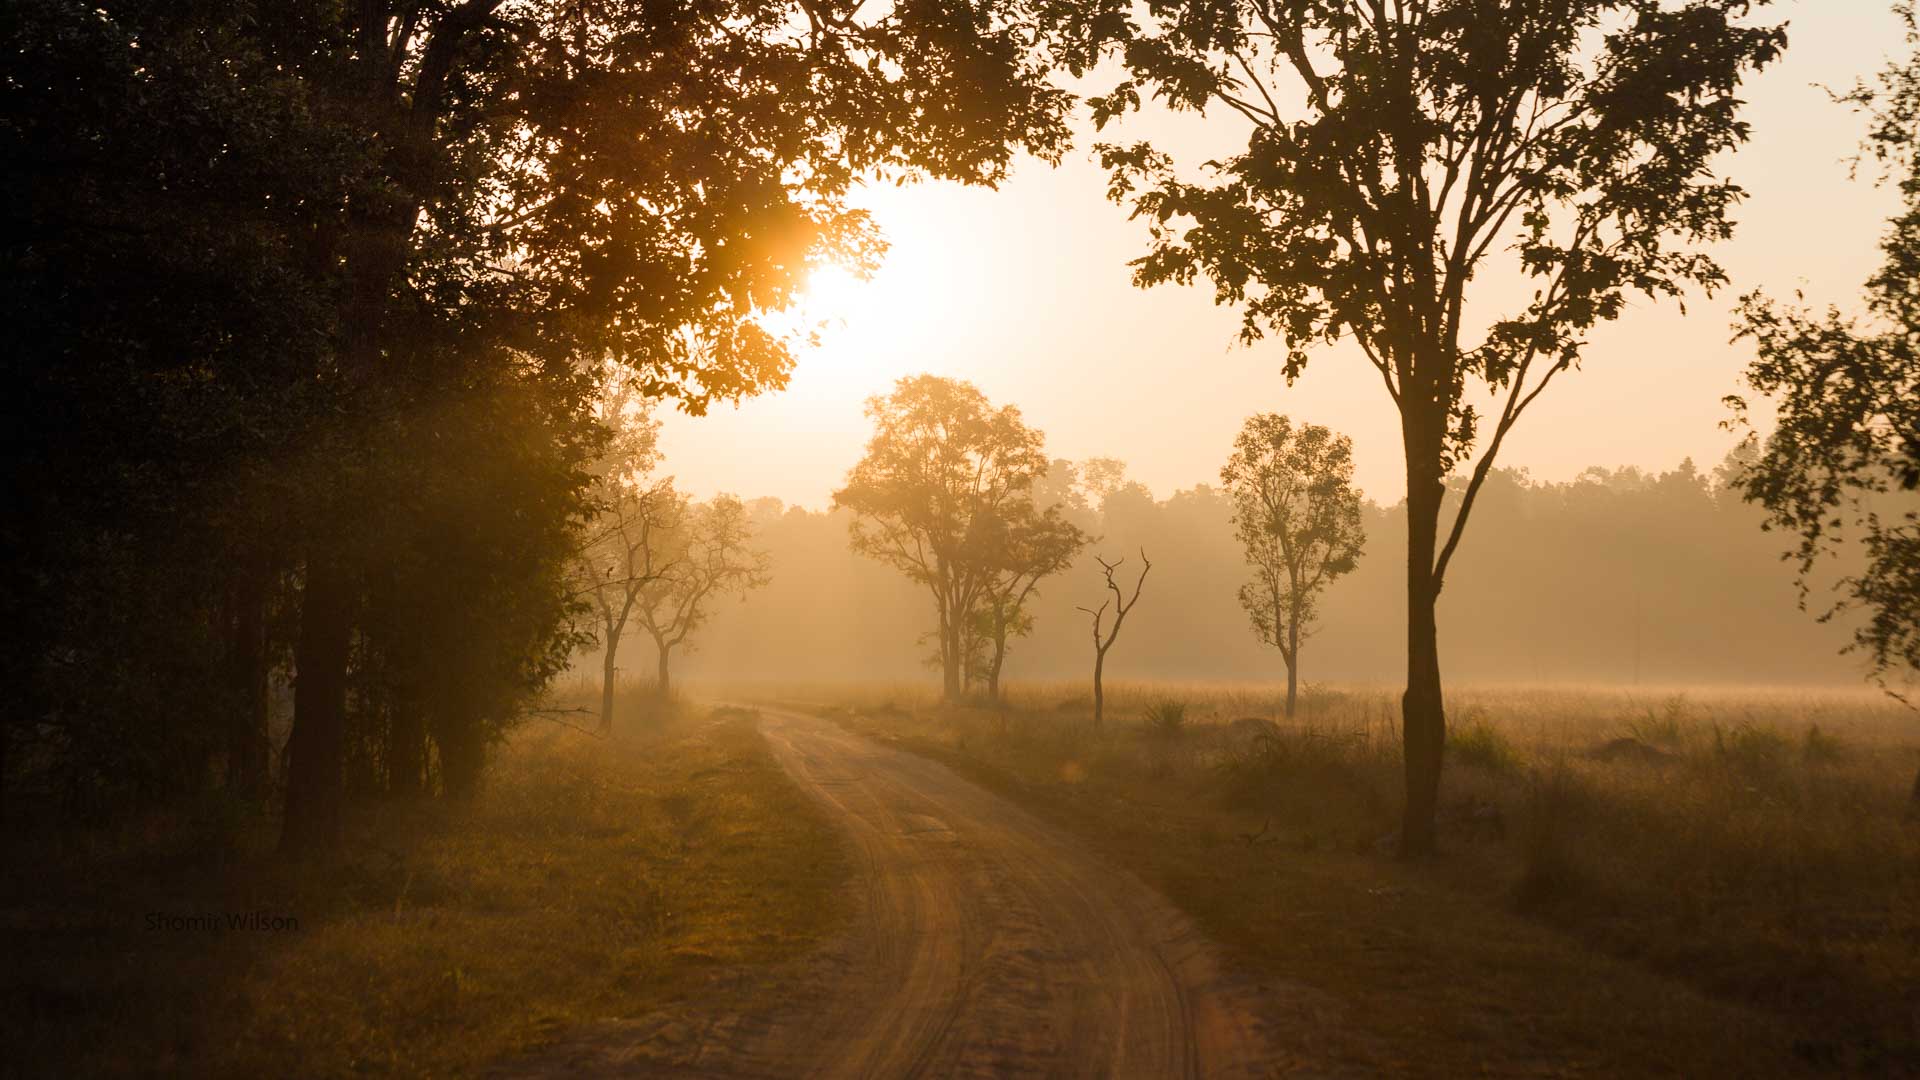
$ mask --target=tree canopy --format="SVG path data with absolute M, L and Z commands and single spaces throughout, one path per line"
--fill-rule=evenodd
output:
M 1840 566 L 1836 599 L 1822 617 L 1857 608 L 1867 615 L 1854 630 L 1852 646 L 1867 655 L 1878 678 L 1912 679 L 1920 670 L 1920 515 L 1909 492 L 1920 489 L 1920 34 L 1912 4 L 1898 8 L 1908 28 L 1909 56 L 1885 69 L 1876 84 L 1859 86 L 1846 99 L 1871 115 L 1867 152 L 1898 184 L 1902 205 L 1881 240 L 1882 266 L 1866 284 L 1863 315 L 1849 316 L 1835 307 L 1818 313 L 1752 293 L 1742 300 L 1740 331 L 1758 350 L 1744 381 L 1775 406 L 1775 424 L 1735 479 L 1746 498 L 1766 508 L 1767 524 L 1799 538 L 1790 556 L 1797 561 L 1804 586 L 1825 562 Z M 1740 421 L 1748 419 L 1746 399 L 1736 394 L 1728 399 Z M 1854 548 L 1864 553 L 1864 561 L 1845 558 Z

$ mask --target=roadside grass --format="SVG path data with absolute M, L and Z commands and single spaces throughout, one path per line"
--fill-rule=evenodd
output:
M 1253 968 L 1314 986 L 1339 998 L 1368 1047 L 1361 1068 L 1427 1074 L 1583 1071 L 1632 1075 L 1777 1075 L 1829 1069 L 1902 1075 L 1920 1071 L 1920 830 L 1906 807 L 1920 727 L 1898 706 L 1867 695 L 1700 691 L 1645 697 L 1600 689 L 1462 688 L 1448 702 L 1456 724 L 1442 813 L 1443 855 L 1409 864 L 1391 858 L 1401 775 L 1395 696 L 1387 690 L 1311 688 L 1293 724 L 1279 725 L 1280 693 L 1268 688 L 1148 684 L 1110 688 L 1107 726 L 1095 731 L 1077 686 L 1015 686 L 1007 710 L 944 708 L 925 692 L 887 686 L 794 694 L 851 727 L 940 759 L 1057 820 L 1146 877 Z M 1175 732 L 1163 721 L 1170 702 L 1185 705 Z
M 327 866 L 293 867 L 271 858 L 269 822 L 245 826 L 225 859 L 181 854 L 185 833 L 169 825 L 144 834 L 45 836 L 10 853 L 0 905 L 0 1038 L 6 1074 L 267 1076 L 372 1074 L 465 1075 L 596 1019 L 635 1015 L 698 990 L 721 967 L 770 963 L 808 951 L 840 917 L 839 887 L 847 871 L 838 835 L 775 763 L 747 714 L 659 708 L 630 693 L 620 704 L 640 734 L 610 743 L 554 724 L 530 723 L 502 747 L 482 793 L 469 805 L 384 803 L 356 814 L 344 856 Z M 298 930 L 150 929 L 148 912 L 194 917 L 261 912 L 297 920 Z

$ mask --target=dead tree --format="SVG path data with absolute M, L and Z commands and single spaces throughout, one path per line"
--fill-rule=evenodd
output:
M 1105 657 L 1117 639 L 1125 619 L 1136 604 L 1151 565 L 1142 548 L 1140 552 L 1143 565 L 1131 597 L 1127 597 L 1115 578 L 1115 572 L 1124 562 L 1124 558 L 1111 563 L 1096 555 L 1096 560 L 1102 567 L 1107 588 L 1113 594 L 1112 599 L 1104 601 L 1098 609 L 1077 608 L 1090 615 L 1095 655 L 1093 682 L 1094 724 L 1097 729 L 1102 725 L 1104 713 L 1103 674 Z M 1114 609 L 1115 617 L 1110 627 L 1103 630 L 1104 616 L 1110 606 Z

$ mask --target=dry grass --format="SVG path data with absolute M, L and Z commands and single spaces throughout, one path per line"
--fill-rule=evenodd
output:
M 939 757 L 1052 815 L 1152 879 L 1252 964 L 1336 992 L 1378 1050 L 1366 1067 L 1426 1073 L 1587 1069 L 1620 1073 L 1784 1073 L 1835 1067 L 1871 1072 L 1920 1072 L 1920 829 L 1906 804 L 1920 744 L 1920 718 L 1873 694 L 1698 690 L 1632 694 L 1598 688 L 1480 687 L 1454 691 L 1442 858 L 1409 866 L 1385 856 L 1400 802 L 1396 699 L 1384 688 L 1311 688 L 1294 723 L 1265 731 L 1241 717 L 1277 718 L 1282 695 L 1275 688 L 1121 684 L 1110 689 L 1106 730 L 1093 730 L 1080 686 L 1016 686 L 1006 710 L 944 710 L 920 687 L 789 688 L 788 698 L 819 703 L 851 725 Z M 1187 706 L 1179 733 L 1147 719 L 1171 701 Z M 1623 738 L 1610 759 L 1593 752 Z
M 837 917 L 836 887 L 846 874 L 839 839 L 771 759 L 749 719 L 683 714 L 641 722 L 642 736 L 612 744 L 552 725 L 532 725 L 506 746 L 483 794 L 471 806 L 378 806 L 353 821 L 352 855 L 329 867 L 300 869 L 253 855 L 269 836 L 242 837 L 242 854 L 221 864 L 166 854 L 164 838 L 48 838 L 35 853 L 16 852 L 1 901 L 0 1037 L 7 1072 L 21 1075 L 140 1074 L 255 1076 L 468 1073 L 588 1020 L 635 1014 L 696 990 L 719 966 L 767 963 L 808 949 Z M 148 911 L 192 915 L 260 911 L 296 918 L 296 931 L 154 930 L 145 925 Z

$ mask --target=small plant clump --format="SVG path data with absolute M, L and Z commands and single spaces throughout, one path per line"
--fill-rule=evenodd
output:
M 1457 761 L 1495 773 L 1505 773 L 1519 771 L 1524 766 L 1524 759 L 1512 740 L 1474 711 L 1464 724 L 1449 731 L 1447 739 L 1447 750 Z
M 1785 765 L 1792 752 L 1791 741 L 1776 728 L 1748 721 L 1731 727 L 1714 726 L 1714 756 L 1722 764 L 1737 771 L 1751 774 L 1776 773 Z
M 1818 724 L 1813 724 L 1808 729 L 1803 740 L 1801 750 L 1803 759 L 1809 764 L 1830 764 L 1838 761 L 1844 756 L 1844 744 L 1839 737 L 1822 730 Z
M 1167 740 L 1177 739 L 1185 733 L 1187 726 L 1187 704 L 1177 701 L 1163 701 L 1147 707 L 1145 718 L 1145 730 L 1151 737 Z
M 1628 733 L 1643 744 L 1671 749 L 1683 746 L 1689 715 L 1689 707 L 1685 695 L 1675 695 L 1667 700 L 1657 712 L 1651 707 L 1645 708 L 1643 718 L 1628 723 Z

